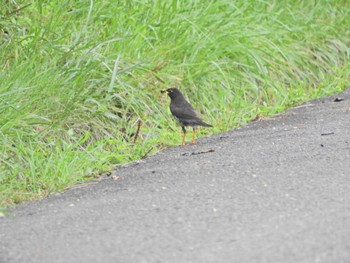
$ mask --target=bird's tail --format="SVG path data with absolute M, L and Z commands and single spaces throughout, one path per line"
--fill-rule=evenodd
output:
M 198 125 L 206 127 L 213 127 L 213 126 L 202 121 L 199 121 Z

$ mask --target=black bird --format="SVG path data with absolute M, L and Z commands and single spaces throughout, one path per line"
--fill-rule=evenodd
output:
M 176 88 L 171 88 L 167 89 L 163 89 L 160 93 L 167 93 L 171 100 L 170 106 L 170 110 L 172 114 L 180 124 L 182 128 L 183 134 L 182 145 L 185 145 L 186 131 L 185 126 L 189 126 L 193 127 L 192 144 L 195 144 L 195 134 L 198 126 L 211 127 L 213 126 L 204 122 L 203 122 L 190 103 L 186 101 L 186 100 L 182 93 Z

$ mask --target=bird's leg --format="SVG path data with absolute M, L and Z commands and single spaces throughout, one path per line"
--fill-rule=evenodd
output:
M 192 144 L 195 144 L 195 137 L 197 129 L 194 127 L 193 128 L 192 140 Z
M 182 145 L 185 145 L 186 131 L 185 127 L 183 125 L 182 128 L 183 134 Z

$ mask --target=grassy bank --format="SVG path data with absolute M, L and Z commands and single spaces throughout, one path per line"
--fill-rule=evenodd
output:
M 309 99 L 327 95 L 345 89 L 349 82 L 350 62 L 350 3 L 344 0 L 296 1 L 254 1 L 238 0 L 200 1 L 196 0 L 182 1 L 109 1 L 19 1 L 3 0 L 0 12 L 0 153 L 0 206 L 37 198 L 54 191 L 60 191 L 73 184 L 94 177 L 116 165 L 145 157 L 163 148 L 180 144 L 180 130 L 170 117 L 167 98 L 159 93 L 162 88 L 176 85 L 181 88 L 199 110 L 204 113 L 204 120 L 214 125 L 214 129 L 202 131 L 202 135 L 216 133 L 241 125 L 261 115 L 271 115 Z M 140 135 L 134 144 L 133 140 L 138 122 L 142 121 Z

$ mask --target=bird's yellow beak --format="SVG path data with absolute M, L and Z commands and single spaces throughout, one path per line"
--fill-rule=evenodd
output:
M 163 89 L 162 88 L 161 93 L 167 93 L 167 89 Z

